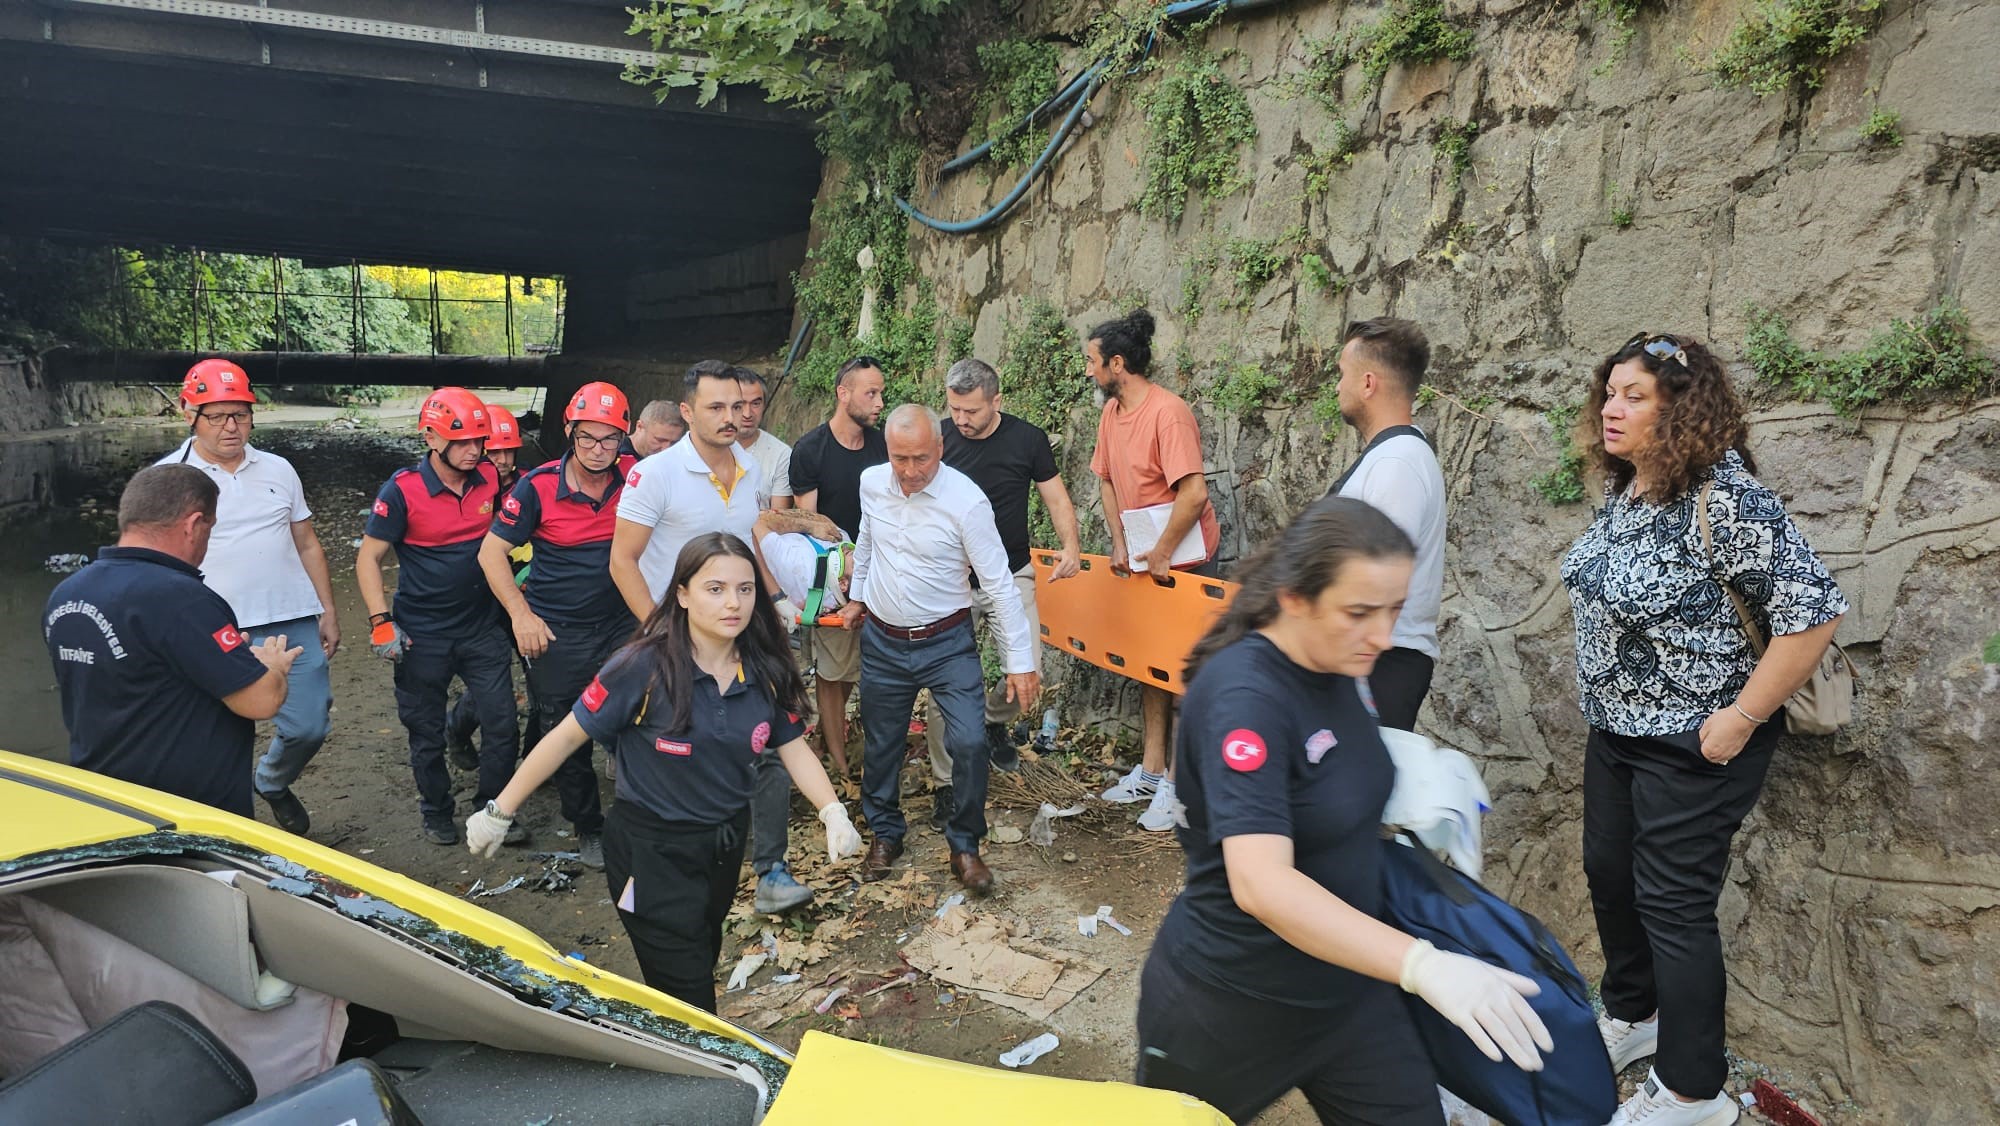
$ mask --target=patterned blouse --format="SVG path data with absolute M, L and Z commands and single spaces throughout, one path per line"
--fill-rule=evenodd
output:
M 1628 496 L 1610 497 L 1564 559 L 1560 574 L 1572 600 L 1580 707 L 1591 727 L 1622 735 L 1664 735 L 1696 730 L 1712 712 L 1731 706 L 1757 662 L 1734 606 L 1718 580 L 1730 581 L 1767 637 L 1800 633 L 1846 613 L 1848 601 L 1773 494 L 1750 475 L 1740 456 L 1732 450 L 1715 466 L 1699 475 L 1686 493 L 1660 506 Z M 1707 504 L 1714 549 L 1706 560 L 1694 503 L 1711 477 L 1715 483 Z

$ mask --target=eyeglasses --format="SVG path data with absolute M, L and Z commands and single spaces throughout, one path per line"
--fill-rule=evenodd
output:
M 1683 346 L 1677 338 L 1668 334 L 1651 334 L 1642 331 L 1630 338 L 1620 349 L 1621 353 L 1630 350 L 1637 344 L 1643 352 L 1661 360 L 1673 360 L 1685 370 L 1690 370 Z
M 592 436 L 580 431 L 573 431 L 571 437 L 574 445 L 581 449 L 595 449 L 616 448 L 625 436 L 615 433 L 609 436 L 599 437 Z
M 197 412 L 197 418 L 202 419 L 218 429 L 239 428 L 250 425 L 252 414 L 248 411 L 222 411 L 220 412 Z

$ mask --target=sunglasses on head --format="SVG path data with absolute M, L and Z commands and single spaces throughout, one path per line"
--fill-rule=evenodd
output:
M 1687 357 L 1681 342 L 1671 334 L 1652 334 L 1641 332 L 1628 339 L 1619 351 L 1623 353 L 1638 346 L 1640 350 L 1660 360 L 1673 360 L 1685 370 L 1689 370 Z

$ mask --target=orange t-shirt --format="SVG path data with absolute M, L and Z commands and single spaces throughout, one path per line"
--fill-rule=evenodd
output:
M 1175 483 L 1188 476 L 1203 474 L 1203 456 L 1199 430 L 1193 411 L 1177 394 L 1153 384 L 1137 408 L 1126 412 L 1114 396 L 1103 405 L 1091 467 L 1095 474 L 1111 483 L 1120 510 L 1144 508 L 1175 501 Z M 1208 558 L 1214 557 L 1219 541 L 1219 528 L 1213 503 L 1205 502 L 1197 522 Z

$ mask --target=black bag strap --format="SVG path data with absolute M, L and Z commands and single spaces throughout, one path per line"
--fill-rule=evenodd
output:
M 1413 425 L 1396 425 L 1384 429 L 1372 438 L 1339 478 L 1334 481 L 1325 495 L 1330 496 L 1337 495 L 1371 453 L 1378 447 L 1393 438 L 1406 435 L 1419 437 L 1429 444 L 1430 440 L 1422 430 Z

